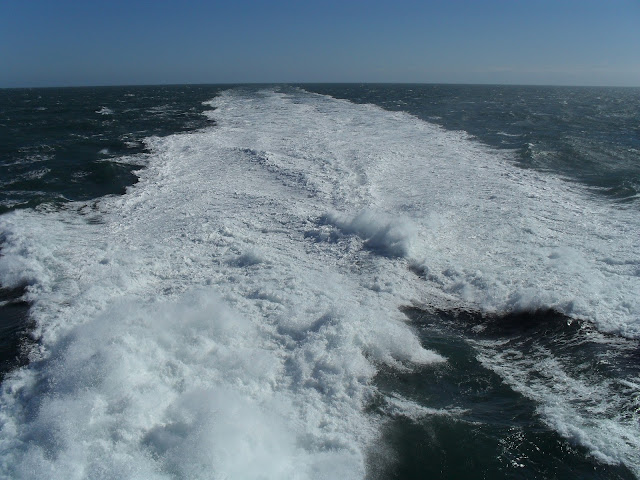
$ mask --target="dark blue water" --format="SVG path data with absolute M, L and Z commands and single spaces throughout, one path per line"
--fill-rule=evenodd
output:
M 210 123 L 201 113 L 208 108 L 201 104 L 216 95 L 221 87 L 191 86 L 165 86 L 161 87 L 108 87 L 21 89 L 0 89 L 0 213 L 16 208 L 33 207 L 43 202 L 63 202 L 71 200 L 86 200 L 109 194 L 119 194 L 135 181 L 134 170 L 141 160 L 134 158 L 146 152 L 145 138 L 201 128 Z
M 422 340 L 426 346 L 447 355 L 448 361 L 446 367 L 402 374 L 381 371 L 379 381 L 383 391 L 397 392 L 408 398 L 416 400 L 428 398 L 431 404 L 446 409 L 453 405 L 466 413 L 458 418 L 434 415 L 415 423 L 401 416 L 391 420 L 385 433 L 398 461 L 385 469 L 382 478 L 414 479 L 423 478 L 549 478 L 630 479 L 635 477 L 625 466 L 602 465 L 581 446 L 564 438 L 545 424 L 534 402 L 510 388 L 502 378 L 482 365 L 474 348 L 477 341 L 499 342 L 502 349 L 512 349 L 539 366 L 533 370 L 534 376 L 548 358 L 539 354 L 542 348 L 572 367 L 566 371 L 591 376 L 598 376 L 600 381 L 637 377 L 640 370 L 638 345 L 632 342 L 616 350 L 592 337 L 589 327 L 579 322 L 568 322 L 566 317 L 552 311 L 529 312 L 498 317 L 490 317 L 464 312 L 430 312 L 410 308 L 406 313 L 420 332 Z M 602 363 L 602 358 L 615 356 L 614 361 Z M 622 385 L 618 392 L 624 394 Z
M 636 340 L 599 334 L 588 321 L 576 321 L 550 309 L 497 317 L 474 311 L 407 309 L 405 313 L 424 346 L 448 357 L 445 366 L 407 371 L 381 369 L 375 380 L 382 395 L 397 395 L 447 410 L 453 406 L 463 413 L 454 417 L 443 414 L 412 419 L 392 413 L 382 399 L 373 399 L 368 410 L 384 419 L 384 452 L 372 450 L 369 463 L 369 478 L 568 478 L 618 479 L 635 478 L 632 466 L 596 458 L 576 439 L 557 430 L 540 411 L 540 403 L 526 390 L 529 385 L 548 385 L 543 366 L 551 361 L 560 362 L 569 376 L 589 380 L 593 385 L 604 384 L 624 400 L 612 406 L 613 411 L 595 412 L 596 404 L 584 398 L 584 409 L 594 408 L 594 420 L 620 416 L 640 421 L 640 398 L 627 381 L 640 378 L 640 348 Z M 449 130 L 461 130 L 487 146 L 512 152 L 512 161 L 521 168 L 543 171 L 579 185 L 618 208 L 637 209 L 640 196 L 640 89 L 490 86 L 418 85 L 310 85 L 278 87 L 285 92 L 298 88 L 358 103 L 371 103 L 393 111 L 403 111 Z M 126 87 L 0 90 L 0 214 L 18 209 L 57 208 L 71 202 L 121 194 L 136 181 L 135 171 L 144 167 L 148 150 L 145 139 L 214 126 L 204 112 L 211 108 L 202 104 L 229 87 L 217 86 Z M 0 289 L 0 369 L 3 376 L 28 362 L 25 352 L 39 339 L 32 337 L 24 286 Z M 528 380 L 522 382 L 503 366 L 490 363 L 497 346 L 513 355 L 513 362 Z

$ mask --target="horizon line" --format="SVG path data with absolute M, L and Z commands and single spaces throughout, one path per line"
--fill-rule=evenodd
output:
M 522 87 L 556 87 L 579 88 L 640 88 L 640 85 L 614 85 L 592 84 L 582 84 L 526 83 L 462 82 L 424 82 L 402 81 L 398 82 L 386 81 L 327 81 L 259 82 L 195 82 L 173 83 L 125 83 L 103 84 L 79 84 L 24 86 L 0 86 L 0 90 L 11 90 L 71 88 L 97 88 L 152 87 L 193 86 L 212 86 L 277 85 L 434 85 L 467 86 Z

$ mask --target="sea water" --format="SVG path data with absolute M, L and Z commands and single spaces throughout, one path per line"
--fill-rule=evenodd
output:
M 0 474 L 5 478 L 385 478 L 640 478 L 640 262 L 638 217 L 640 90 L 634 89 L 412 85 L 269 85 L 9 90 L 0 91 L 1 256 L 0 264 L 3 379 L 0 400 Z

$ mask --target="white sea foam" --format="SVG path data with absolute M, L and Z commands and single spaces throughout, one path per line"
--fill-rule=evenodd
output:
M 344 233 L 357 235 L 364 240 L 364 246 L 381 254 L 396 257 L 410 257 L 412 238 L 417 231 L 409 221 L 391 217 L 387 214 L 367 210 L 363 210 L 354 217 L 345 217 L 338 214 L 328 214 L 323 219 L 327 224 L 334 225 Z
M 0 218 L 5 238 L 0 266 L 0 279 L 5 286 L 27 285 L 41 346 L 29 368 L 17 372 L 4 383 L 2 421 L 3 475 L 27 479 L 33 471 L 50 472 L 51 478 L 171 478 L 209 478 L 213 475 L 230 478 L 362 478 L 365 470 L 364 451 L 378 435 L 377 420 L 363 411 L 374 388 L 371 381 L 380 362 L 403 368 L 443 360 L 439 355 L 424 350 L 397 310 L 400 298 L 393 292 L 364 288 L 348 264 L 337 265 L 334 250 L 303 235 L 326 208 L 323 198 L 310 196 L 302 178 L 266 165 L 226 128 L 147 141 L 154 152 L 138 183 L 124 196 L 106 198 L 93 207 L 78 205 L 62 211 L 20 211 Z M 385 264 L 398 272 L 391 259 L 381 258 L 380 271 Z
M 30 366 L 14 373 L 3 385 L 1 414 L 2 475 L 27 479 L 32 471 L 46 471 L 51 478 L 358 478 L 365 475 L 365 452 L 379 436 L 379 420 L 365 412 L 375 387 L 371 382 L 380 364 L 402 369 L 445 359 L 423 348 L 397 308 L 405 305 L 451 302 L 495 311 L 550 306 L 594 321 L 601 329 L 636 337 L 639 333 L 637 221 L 631 213 L 600 205 L 556 179 L 512 167 L 504 156 L 480 146 L 459 132 L 448 132 L 409 116 L 314 95 L 231 91 L 210 102 L 217 127 L 193 133 L 146 139 L 151 154 L 138 182 L 125 195 L 59 210 L 18 211 L 0 218 L 4 241 L 0 267 L 0 282 L 5 286 L 25 285 L 41 346 Z M 433 412 L 397 401 L 395 405 L 414 417 Z
M 385 411 L 388 415 L 395 416 L 401 416 L 406 417 L 412 420 L 417 421 L 434 416 L 442 416 L 454 418 L 464 415 L 467 411 L 459 408 L 439 409 L 429 408 L 395 394 L 390 396 L 385 397 L 386 404 Z
M 105 106 L 103 106 L 98 110 L 96 110 L 96 113 L 103 115 L 113 115 L 113 110 Z

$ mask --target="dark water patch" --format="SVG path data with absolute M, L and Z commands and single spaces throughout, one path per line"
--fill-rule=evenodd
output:
M 15 89 L 0 90 L 0 177 L 5 184 L 0 194 L 0 213 L 19 208 L 29 208 L 44 202 L 93 199 L 108 194 L 120 194 L 137 179 L 133 171 L 139 167 L 139 163 L 109 162 L 113 158 L 141 155 L 148 153 L 143 140 L 151 136 L 161 136 L 198 129 L 211 124 L 211 120 L 202 113 L 210 109 L 202 103 L 215 97 L 223 87 L 215 86 L 188 86 Z
M 29 347 L 34 342 L 28 334 L 33 326 L 28 314 L 30 305 L 22 299 L 25 292 L 25 287 L 12 289 L 0 288 L 0 381 L 2 381 L 7 373 L 16 368 L 27 364 L 28 360 L 27 356 Z
M 553 433 L 541 427 L 530 425 L 523 427 L 503 427 L 491 424 L 472 425 L 453 421 L 448 417 L 434 417 L 417 423 L 407 419 L 394 420 L 384 432 L 385 441 L 389 443 L 394 460 L 389 464 L 370 465 L 369 479 L 396 479 L 401 480 L 430 478 L 439 479 L 574 479 L 635 479 L 634 475 L 624 467 L 599 464 L 586 456 L 584 450 L 574 447 Z
M 501 313 L 488 313 L 463 309 L 441 310 L 435 309 L 429 313 L 419 309 L 407 309 L 406 312 L 409 317 L 433 328 L 446 328 L 457 332 L 470 340 L 497 340 L 502 342 L 503 348 L 516 348 L 525 355 L 534 355 L 542 349 L 546 349 L 555 357 L 562 358 L 563 362 L 573 371 L 586 372 L 605 376 L 612 379 L 624 378 L 630 375 L 640 377 L 640 341 L 616 336 L 598 331 L 592 323 L 585 320 L 572 318 L 552 309 L 543 309 Z
M 391 454 L 371 454 L 370 478 L 401 479 L 440 478 L 488 479 L 497 478 L 557 478 L 628 479 L 636 477 L 624 464 L 610 465 L 597 461 L 589 450 L 570 438 L 565 438 L 552 429 L 541 415 L 540 403 L 524 395 L 481 362 L 477 343 L 483 340 L 498 341 L 501 349 L 518 349 L 522 356 L 537 360 L 533 345 L 543 343 L 552 356 L 566 360 L 573 369 L 570 374 L 597 382 L 612 378 L 623 378 L 634 365 L 635 348 L 626 343 L 616 358 L 628 362 L 628 368 L 610 365 L 605 369 L 591 356 L 594 352 L 610 350 L 612 346 L 595 346 L 602 339 L 594 340 L 589 352 L 589 327 L 583 322 L 573 321 L 552 310 L 516 313 L 500 316 L 464 311 L 428 311 L 412 308 L 405 312 L 416 328 L 425 347 L 441 354 L 447 358 L 446 364 L 425 367 L 406 372 L 388 369 L 382 370 L 375 379 L 381 394 L 370 408 L 387 420 L 383 436 L 384 443 Z M 584 355 L 578 351 L 587 347 Z
M 508 336 L 516 336 L 531 333 L 541 335 L 557 335 L 561 334 L 574 335 L 584 329 L 590 328 L 588 324 L 582 320 L 569 317 L 551 308 L 544 308 L 531 310 L 513 311 L 502 313 L 490 313 L 465 309 L 455 309 L 447 310 L 433 309 L 432 315 L 426 314 L 427 310 L 415 309 L 406 309 L 405 312 L 412 318 L 420 318 L 421 322 L 429 323 L 445 321 L 472 334 L 494 338 Z

